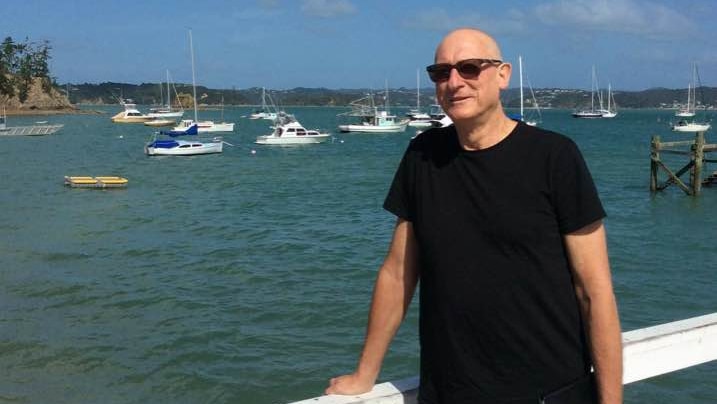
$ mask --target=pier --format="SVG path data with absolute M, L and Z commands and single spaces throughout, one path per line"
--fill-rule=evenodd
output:
M 661 191 L 673 184 L 675 184 L 684 191 L 688 195 L 696 196 L 700 194 L 702 185 L 711 185 L 717 182 L 717 172 L 713 173 L 703 180 L 702 175 L 705 163 L 717 163 L 717 160 L 705 158 L 706 153 L 717 151 L 717 144 L 705 144 L 705 132 L 696 132 L 695 139 L 686 141 L 662 142 L 659 136 L 653 136 L 651 143 L 651 162 L 650 189 L 652 192 Z M 691 158 L 688 163 L 676 172 L 673 172 L 660 158 L 660 153 L 667 154 L 674 154 L 687 155 Z M 658 184 L 658 176 L 660 169 L 664 170 L 669 177 L 663 184 Z M 687 184 L 679 178 L 689 170 L 690 176 L 689 184 Z M 689 150 L 684 149 L 685 146 L 689 146 Z
M 717 312 L 706 315 L 626 332 L 622 333 L 623 345 L 623 384 L 628 384 L 693 366 L 717 360 Z M 415 404 L 420 379 L 416 376 L 407 379 L 378 384 L 368 393 L 352 396 L 328 395 L 300 401 L 291 404 Z

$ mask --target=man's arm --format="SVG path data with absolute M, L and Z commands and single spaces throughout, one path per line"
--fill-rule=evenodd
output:
M 331 379 L 325 394 L 337 394 L 350 395 L 363 393 L 371 390 L 379 374 L 382 362 L 389 345 L 405 315 L 409 306 L 419 278 L 417 247 L 412 224 L 402 219 L 398 219 L 389 251 L 378 273 L 374 288 L 364 345 L 355 373 Z
M 622 349 L 620 325 L 610 272 L 607 250 L 605 231 L 602 221 L 597 221 L 577 231 L 564 236 L 566 248 L 572 269 L 576 293 L 583 317 L 596 376 L 599 402 L 603 404 L 613 404 L 622 403 Z

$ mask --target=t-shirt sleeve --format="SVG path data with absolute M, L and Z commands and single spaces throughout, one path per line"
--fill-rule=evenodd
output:
M 398 217 L 409 221 L 413 221 L 414 215 L 411 202 L 411 178 L 409 165 L 409 160 L 410 148 L 405 153 L 394 176 L 393 180 L 383 205 L 385 209 Z
M 556 211 L 559 229 L 562 234 L 567 234 L 575 231 L 606 216 L 594 183 L 583 157 L 576 145 L 571 139 L 558 150 L 552 165 L 552 196 Z

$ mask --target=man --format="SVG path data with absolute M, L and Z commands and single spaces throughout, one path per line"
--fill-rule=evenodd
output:
M 398 216 L 392 242 L 375 284 L 364 346 L 355 373 L 331 379 L 326 394 L 356 394 L 369 391 L 376 381 L 384 355 L 405 314 L 420 277 L 420 334 L 421 352 L 419 403 L 533 403 L 564 390 L 573 395 L 592 388 L 591 366 L 600 404 L 622 402 L 622 356 L 620 328 L 612 286 L 603 223 L 604 213 L 591 178 L 576 145 L 566 137 L 516 122 L 506 117 L 498 95 L 508 87 L 512 66 L 502 61 L 499 47 L 487 33 L 472 29 L 459 29 L 448 34 L 436 49 L 435 64 L 426 68 L 436 87 L 437 99 L 455 126 L 427 131 L 412 141 L 398 169 L 383 207 Z

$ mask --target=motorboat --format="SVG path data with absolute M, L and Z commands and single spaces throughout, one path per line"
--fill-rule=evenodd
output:
M 672 130 L 676 132 L 703 132 L 707 131 L 711 128 L 711 124 L 704 122 L 689 122 L 682 120 L 672 126 Z
M 124 100 L 120 102 L 124 109 L 123 111 L 115 115 L 111 118 L 112 122 L 119 123 L 142 123 L 155 119 L 148 115 L 143 114 L 136 108 L 136 104 L 132 103 L 131 100 Z
M 233 132 L 235 123 L 224 122 L 204 121 L 196 121 L 189 119 L 184 119 L 179 122 L 179 125 L 173 129 L 179 131 L 187 129 L 193 125 L 197 125 L 199 133 L 214 132 Z
M 284 145 L 307 144 L 314 144 L 324 142 L 331 137 L 329 133 L 322 133 L 318 130 L 309 130 L 303 127 L 296 119 L 293 115 L 280 112 L 272 128 L 274 129 L 272 133 L 268 135 L 258 136 L 254 143 L 268 145 Z
M 374 99 L 373 94 L 369 94 L 365 97 L 351 102 L 351 111 L 339 115 L 359 118 L 359 122 L 352 124 L 342 124 L 337 127 L 342 132 L 386 133 L 404 132 L 410 120 L 406 119 L 399 120 L 396 115 L 390 114 L 388 108 L 388 89 L 386 89 L 385 104 L 384 109 L 379 109 L 376 105 Z

